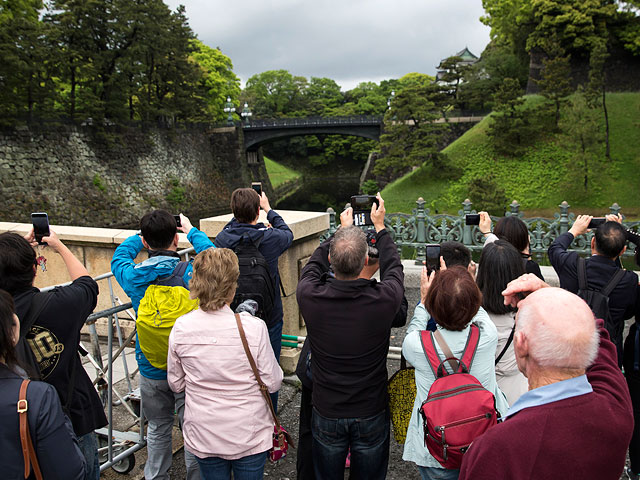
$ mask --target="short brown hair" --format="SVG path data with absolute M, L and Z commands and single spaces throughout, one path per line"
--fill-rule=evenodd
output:
M 190 282 L 190 297 L 199 299 L 199 307 L 205 311 L 213 311 L 219 309 L 232 300 L 236 290 L 239 271 L 238 258 L 232 250 L 224 248 L 210 248 L 198 254 L 193 263 L 193 276 Z
M 230 205 L 234 216 L 239 223 L 251 223 L 255 220 L 259 213 L 260 205 L 260 197 L 256 191 L 250 188 L 238 188 L 232 192 Z
M 425 307 L 438 324 L 448 330 L 459 331 L 463 330 L 477 313 L 482 301 L 482 295 L 474 280 L 467 270 L 461 266 L 454 266 L 445 270 L 437 272 L 427 294 Z

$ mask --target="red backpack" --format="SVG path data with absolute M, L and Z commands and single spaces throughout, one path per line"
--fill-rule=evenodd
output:
M 422 404 L 418 412 L 423 416 L 425 444 L 431 454 L 445 469 L 460 469 L 463 455 L 474 440 L 497 422 L 497 414 L 494 395 L 483 387 L 477 379 L 469 373 L 479 341 L 480 331 L 476 325 L 471 325 L 468 339 L 461 359 L 455 359 L 440 332 L 421 331 L 421 336 L 423 349 L 436 378 L 430 389 L 426 400 Z M 434 338 L 447 358 L 441 361 L 436 349 Z M 445 368 L 445 362 L 449 362 L 454 373 L 450 375 Z

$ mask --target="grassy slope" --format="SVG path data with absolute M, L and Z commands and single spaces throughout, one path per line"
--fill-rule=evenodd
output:
M 608 94 L 607 101 L 610 119 L 612 163 L 602 161 L 597 168 L 598 174 L 592 174 L 593 185 L 587 196 L 583 193 L 581 184 L 577 180 L 580 174 L 579 170 L 571 177 L 568 168 L 573 147 L 562 144 L 557 136 L 550 136 L 530 149 L 521 157 L 515 159 L 496 155 L 490 145 L 486 133 L 491 119 L 485 119 L 444 150 L 452 162 L 461 167 L 463 173 L 461 178 L 453 180 L 435 180 L 428 168 L 423 167 L 389 184 L 382 193 L 389 211 L 410 212 L 419 196 L 423 197 L 431 211 L 455 213 L 461 208 L 460 204 L 469 195 L 466 186 L 469 180 L 492 173 L 504 190 L 508 199 L 517 199 L 521 205 L 521 209 L 531 214 L 549 215 L 557 210 L 557 205 L 563 200 L 567 200 L 575 211 L 592 211 L 601 214 L 615 201 L 619 203 L 627 215 L 640 216 L 640 94 L 635 93 Z M 530 98 L 528 102 L 537 102 L 540 98 Z M 475 204 L 475 208 L 482 209 L 481 205 Z
M 297 172 L 266 157 L 264 157 L 265 165 L 268 174 L 273 188 L 276 188 L 281 185 L 295 179 L 299 178 L 302 175 Z

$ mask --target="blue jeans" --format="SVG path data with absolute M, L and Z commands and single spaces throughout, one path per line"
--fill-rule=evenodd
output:
M 281 351 L 282 337 L 283 323 L 282 319 L 270 327 L 268 327 L 268 331 L 271 345 L 275 355 L 277 361 L 279 362 L 280 355 Z M 278 392 L 270 393 L 270 395 L 274 408 L 277 414 Z
M 85 480 L 99 480 L 100 476 L 100 468 L 98 456 L 98 445 L 96 436 L 94 432 L 91 432 L 78 437 L 78 445 L 85 459 L 86 465 L 86 471 Z
M 205 480 L 216 480 L 231 479 L 231 474 L 232 470 L 234 480 L 261 480 L 263 477 L 263 472 L 267 457 L 266 452 L 251 455 L 234 460 L 226 460 L 219 457 L 196 458 L 200 468 L 200 475 Z
M 460 470 L 455 468 L 455 470 L 433 467 L 428 467 L 418 466 L 422 479 L 423 480 L 458 480 Z
M 316 477 L 325 480 L 344 479 L 345 459 L 350 448 L 351 455 L 350 480 L 364 479 L 368 480 L 385 479 L 388 465 L 390 433 L 390 417 L 388 409 L 370 417 L 333 419 L 324 417 L 314 408 L 312 415 L 312 425 L 314 466 Z

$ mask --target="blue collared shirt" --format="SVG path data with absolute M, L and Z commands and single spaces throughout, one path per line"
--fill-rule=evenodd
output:
M 583 375 L 551 384 L 536 388 L 525 393 L 510 407 L 504 419 L 526 408 L 538 406 L 589 393 L 593 391 L 592 387 L 588 381 L 585 373 Z

